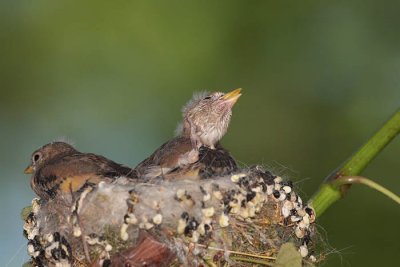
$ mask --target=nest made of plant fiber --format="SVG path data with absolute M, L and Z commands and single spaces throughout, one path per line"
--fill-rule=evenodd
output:
M 198 180 L 170 180 L 156 179 L 150 182 L 132 181 L 122 177 L 111 183 L 102 182 L 96 185 L 88 185 L 77 194 L 57 198 L 47 201 L 33 199 L 31 212 L 25 217 L 24 232 L 28 240 L 28 252 L 31 257 L 31 264 L 35 266 L 236 266 L 251 266 L 255 263 L 273 265 L 279 250 L 283 244 L 290 242 L 294 243 L 304 262 L 319 262 L 321 251 L 318 250 L 320 237 L 316 230 L 314 209 L 304 204 L 293 187 L 292 182 L 275 175 L 259 166 L 240 170 L 227 176 Z

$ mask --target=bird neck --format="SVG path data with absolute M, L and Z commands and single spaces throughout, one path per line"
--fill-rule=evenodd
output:
M 188 138 L 192 137 L 191 136 L 191 128 L 190 124 L 187 119 L 184 119 L 183 122 L 182 126 L 182 130 L 180 134 L 180 136 Z

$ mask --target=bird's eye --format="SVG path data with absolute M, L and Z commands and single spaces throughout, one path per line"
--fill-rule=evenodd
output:
M 42 156 L 38 153 L 37 153 L 33 155 L 32 159 L 34 163 L 38 161 L 41 157 Z
M 208 100 L 212 98 L 211 96 L 207 96 L 203 99 L 206 100 Z

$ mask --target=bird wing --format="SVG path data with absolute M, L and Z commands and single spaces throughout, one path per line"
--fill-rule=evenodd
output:
M 87 174 L 99 175 L 107 177 L 113 177 L 126 175 L 130 173 L 132 169 L 123 165 L 117 163 L 102 156 L 90 153 L 77 153 L 57 158 L 51 161 L 41 170 L 42 175 L 48 174 L 53 174 L 52 172 L 57 172 L 60 174 L 67 174 L 72 176 L 77 175 L 89 175 Z
M 237 170 L 237 164 L 235 160 L 231 155 L 227 149 L 223 148 L 219 143 L 216 145 L 216 149 L 211 149 L 207 147 L 201 147 L 199 154 L 199 176 L 202 178 L 206 178 L 214 176 L 223 176 L 231 173 Z
M 217 143 L 215 149 L 212 149 L 204 146 L 200 147 L 197 153 L 197 158 L 193 157 L 193 150 L 191 141 L 189 137 L 178 136 L 165 143 L 146 159 L 137 165 L 135 169 L 139 176 L 145 179 L 151 179 L 162 175 L 166 179 L 197 179 L 206 178 L 214 176 L 222 176 L 231 173 L 237 169 L 237 163 L 227 150 Z
M 60 191 L 64 193 L 78 191 L 83 186 L 88 183 L 96 184 L 102 181 L 112 182 L 117 176 L 132 176 L 133 174 L 132 169 L 112 161 L 102 156 L 88 153 L 77 153 L 57 158 L 56 158 L 49 162 L 35 173 L 31 183 L 33 189 L 39 196 L 43 198 L 55 196 Z
M 192 164 L 185 166 L 180 167 L 170 171 L 170 172 L 163 176 L 167 179 L 175 180 L 176 179 L 191 179 L 195 180 L 200 179 L 204 179 L 217 176 L 224 176 L 232 173 L 237 170 L 237 165 L 235 160 L 230 154 L 228 150 L 224 149 L 220 144 L 217 144 L 215 150 L 204 146 L 200 147 L 199 152 L 198 161 Z
M 188 162 L 191 160 L 186 160 L 182 157 L 189 154 L 192 149 L 191 140 L 188 138 L 182 136 L 178 136 L 170 140 L 162 145 L 147 158 L 140 163 L 135 167 L 135 171 L 137 171 L 140 176 L 147 178 L 153 178 L 166 173 L 170 171 L 179 167 L 184 162 Z

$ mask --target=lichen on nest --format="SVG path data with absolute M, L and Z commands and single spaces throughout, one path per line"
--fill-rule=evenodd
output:
M 249 258 L 260 256 L 270 259 L 272 264 L 282 244 L 293 241 L 305 262 L 315 262 L 319 260 L 317 248 L 320 239 L 315 226 L 315 214 L 312 208 L 304 204 L 296 192 L 291 181 L 285 180 L 258 166 L 243 169 L 224 177 L 216 177 L 200 180 L 170 180 L 156 179 L 146 182 L 127 180 L 122 177 L 111 183 L 102 182 L 97 185 L 88 185 L 77 194 L 47 201 L 34 199 L 32 203 L 32 212 L 27 216 L 24 229 L 28 242 L 28 252 L 35 266 L 210 266 L 227 263 L 231 266 L 251 266 L 245 261 L 238 261 L 232 255 L 239 254 Z

